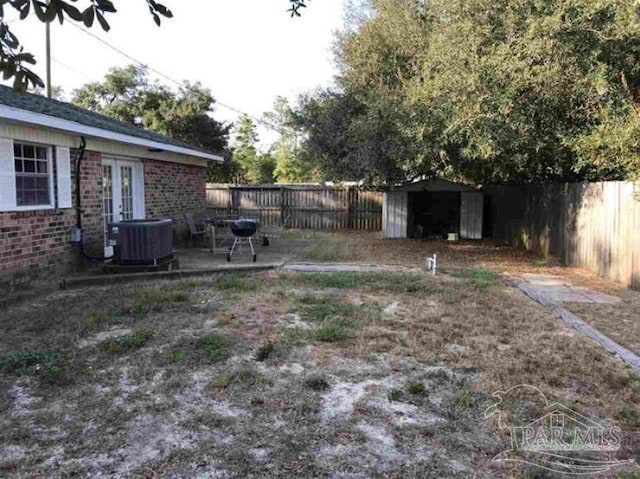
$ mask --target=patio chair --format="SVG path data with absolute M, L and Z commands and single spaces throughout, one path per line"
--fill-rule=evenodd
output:
M 190 239 L 190 244 L 193 245 L 195 239 L 207 240 L 206 239 L 207 228 L 205 223 L 201 221 L 196 221 L 193 213 L 187 212 L 184 216 L 189 229 Z

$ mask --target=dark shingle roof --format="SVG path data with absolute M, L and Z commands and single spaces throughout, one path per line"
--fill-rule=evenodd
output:
M 167 137 L 114 119 L 79 107 L 65 102 L 47 98 L 41 95 L 26 93 L 17 93 L 12 88 L 0 85 L 0 104 L 28 111 L 79 123 L 83 125 L 143 139 L 184 148 L 210 154 L 214 153 L 193 146 L 186 143 L 174 140 Z

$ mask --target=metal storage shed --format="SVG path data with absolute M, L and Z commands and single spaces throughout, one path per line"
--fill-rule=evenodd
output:
M 458 233 L 461 239 L 482 239 L 484 199 L 483 193 L 471 187 L 437 178 L 431 178 L 393 187 L 385 192 L 383 203 L 383 237 L 389 238 L 446 237 L 446 233 Z

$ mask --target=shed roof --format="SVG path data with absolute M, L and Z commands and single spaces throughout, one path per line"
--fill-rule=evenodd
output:
M 477 191 L 477 189 L 460 183 L 451 182 L 451 181 L 435 177 L 415 180 L 410 182 L 397 185 L 391 187 L 390 190 L 395 191 L 420 192 L 420 191 L 447 192 L 472 192 Z

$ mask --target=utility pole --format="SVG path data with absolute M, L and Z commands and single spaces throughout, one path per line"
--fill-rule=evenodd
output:
M 52 98 L 51 69 L 51 22 L 47 20 L 46 25 L 46 90 L 47 98 Z

